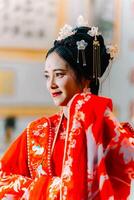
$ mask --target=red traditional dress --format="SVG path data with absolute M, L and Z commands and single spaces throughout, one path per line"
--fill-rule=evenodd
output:
M 74 96 L 70 103 L 68 110 L 68 119 L 65 118 L 62 113 L 57 114 L 49 118 L 44 117 L 29 124 L 29 125 L 10 147 L 2 158 L 0 165 L 0 200 L 13 200 L 17 199 L 24 200 L 128 200 L 131 195 L 130 190 L 131 183 L 134 177 L 134 131 L 125 124 L 122 126 L 116 119 L 111 112 L 112 104 L 110 99 L 96 96 L 89 93 L 82 93 Z

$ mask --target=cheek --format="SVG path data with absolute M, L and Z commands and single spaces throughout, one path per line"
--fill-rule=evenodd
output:
M 78 92 L 80 89 L 78 88 L 80 88 L 76 82 L 75 79 L 76 78 L 71 76 L 69 77 L 65 76 L 67 77 L 62 78 L 64 79 L 57 80 L 57 85 L 64 93 L 69 95 L 69 96 L 73 94 Z
M 80 87 L 76 84 L 77 83 L 73 81 L 75 80 L 70 79 L 72 80 L 68 80 L 70 81 L 65 85 L 64 84 L 64 89 L 66 93 L 70 96 L 72 96 L 77 93 L 80 92 Z
M 64 90 L 65 89 L 66 91 L 66 89 L 69 85 L 69 81 L 65 76 L 65 78 L 57 80 L 56 83 L 56 85 L 60 88 Z

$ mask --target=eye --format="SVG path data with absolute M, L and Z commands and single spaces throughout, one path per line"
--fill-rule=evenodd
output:
M 49 75 L 48 74 L 44 74 L 45 79 L 48 79 L 49 77 Z
M 61 78 L 66 74 L 59 72 L 58 71 L 55 75 L 56 77 Z

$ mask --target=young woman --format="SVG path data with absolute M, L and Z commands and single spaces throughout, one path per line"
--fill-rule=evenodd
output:
M 46 57 L 44 72 L 46 80 L 47 87 L 56 105 L 62 108 L 60 112 L 48 118 L 44 117 L 30 123 L 24 131 L 10 147 L 4 155 L 1 160 L 0 199 L 4 200 L 8 199 L 47 200 L 126 200 L 131 196 L 130 188 L 134 172 L 134 131 L 126 124 L 121 125 L 116 119 L 112 112 L 112 103 L 110 99 L 97 96 L 99 87 L 99 79 L 105 71 L 110 61 L 113 57 L 107 50 L 102 37 L 97 31 L 97 28 L 93 27 L 92 28 L 82 25 L 74 29 L 66 25 L 62 30 L 54 45 L 49 51 Z

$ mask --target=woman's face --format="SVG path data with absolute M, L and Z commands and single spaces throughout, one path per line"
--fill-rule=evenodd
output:
M 82 86 L 78 82 L 76 78 L 76 76 L 74 72 L 70 67 L 65 60 L 60 57 L 56 52 L 52 52 L 47 58 L 45 63 L 44 76 L 45 74 L 47 88 L 49 91 L 53 99 L 55 104 L 58 106 L 66 106 L 70 99 L 77 93 L 82 92 Z

